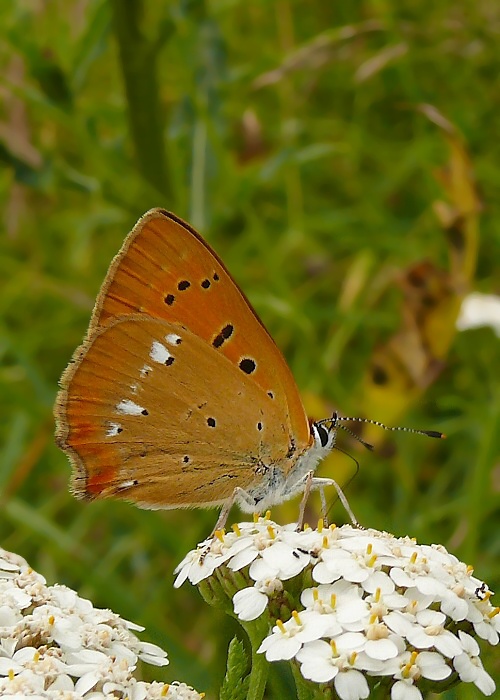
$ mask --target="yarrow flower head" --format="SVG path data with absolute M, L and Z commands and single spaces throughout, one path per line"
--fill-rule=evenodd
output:
M 167 654 L 158 646 L 140 640 L 134 632 L 144 629 L 121 618 L 112 611 L 94 608 L 90 601 L 79 597 L 76 592 L 63 585 L 48 586 L 43 576 L 31 569 L 22 557 L 0 549 L 0 696 L 18 695 L 69 700 L 88 698 L 93 699 L 119 697 L 141 700 L 164 698 L 168 700 L 197 700 L 204 697 L 183 683 L 166 684 L 158 682 L 147 683 L 137 680 L 134 675 L 138 659 L 158 667 L 168 664 Z
M 219 532 L 186 556 L 176 569 L 178 587 L 187 579 L 198 586 L 203 596 L 211 603 L 226 605 L 231 600 L 233 613 L 244 625 L 268 623 L 258 650 L 268 661 L 289 660 L 299 668 L 303 678 L 318 684 L 332 684 L 341 700 L 368 698 L 371 688 L 383 684 L 393 700 L 422 698 L 422 689 L 440 692 L 459 682 L 472 682 L 487 696 L 494 692 L 495 684 L 482 665 L 477 637 L 496 646 L 500 635 L 500 610 L 491 605 L 491 594 L 485 583 L 473 576 L 473 571 L 440 545 L 420 545 L 408 537 L 399 538 L 387 533 L 350 526 L 308 528 L 298 532 L 292 524 L 282 527 L 271 521 L 268 514 L 252 523 L 239 523 L 229 532 Z

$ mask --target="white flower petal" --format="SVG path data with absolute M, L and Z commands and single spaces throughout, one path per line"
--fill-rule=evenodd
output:
M 365 651 L 368 656 L 374 659 L 385 660 L 397 657 L 399 652 L 398 648 L 394 642 L 390 639 L 386 638 L 387 639 L 369 640 L 366 642 Z
M 259 591 L 254 587 L 248 587 L 236 592 L 233 598 L 234 613 L 242 620 L 247 621 L 253 620 L 260 616 L 264 611 L 268 602 L 268 596 Z
M 295 656 L 298 651 L 302 646 L 302 642 L 296 637 L 288 637 L 282 636 L 279 638 L 273 637 L 265 649 L 265 654 L 268 661 L 288 660 Z M 271 638 L 266 638 L 262 643 L 257 652 L 263 652 L 266 640 Z
M 279 575 L 279 567 L 269 560 L 265 560 L 262 558 L 257 558 L 251 563 L 249 571 L 249 576 L 255 581 L 270 578 L 277 578 Z
M 96 671 L 92 671 L 84 675 L 79 678 L 75 685 L 75 692 L 84 695 L 90 690 L 99 682 L 100 678 L 100 674 Z
M 254 547 L 250 547 L 250 546 L 235 554 L 228 562 L 228 566 L 232 571 L 237 571 L 243 568 L 251 563 L 258 555 L 258 550 Z
M 311 658 L 301 664 L 301 674 L 307 679 L 319 683 L 325 683 L 331 681 L 338 674 L 339 670 L 335 665 L 333 665 L 326 659 L 319 657 L 315 659 Z
M 422 695 L 419 689 L 417 688 L 410 682 L 400 680 L 393 685 L 391 689 L 391 700 L 422 700 Z
M 369 687 L 366 679 L 364 675 L 358 671 L 353 669 L 339 673 L 335 678 L 334 683 L 335 690 L 341 700 L 363 700 L 369 697 Z
M 423 651 L 418 656 L 418 665 L 421 670 L 423 677 L 432 680 L 442 680 L 449 677 L 452 671 L 450 667 L 446 663 L 443 657 L 439 654 L 435 652 L 427 652 Z
M 480 653 L 480 648 L 478 644 L 474 638 L 470 635 L 466 633 L 459 629 L 458 636 L 463 648 L 466 653 L 471 656 L 478 656 Z

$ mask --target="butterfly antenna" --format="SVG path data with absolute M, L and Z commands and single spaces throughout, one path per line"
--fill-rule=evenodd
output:
M 346 432 L 359 442 L 366 448 L 373 452 L 375 446 L 365 441 L 358 435 L 348 427 L 341 424 L 337 426 Z M 350 456 L 352 455 L 347 455 Z M 358 467 L 359 469 L 359 464 Z
M 364 418 L 339 416 L 335 411 L 331 418 L 318 421 L 320 424 L 325 422 L 332 423 L 337 427 L 341 428 L 352 435 L 369 449 L 373 449 L 373 446 L 365 442 L 361 439 L 345 426 L 341 423 L 348 422 L 356 422 L 372 424 L 388 431 L 399 431 L 422 435 L 433 438 L 442 439 L 446 438 L 446 435 L 438 431 L 426 430 L 422 430 L 398 426 L 387 426 L 379 421 Z
M 367 423 L 375 425 L 387 431 L 400 431 L 427 436 L 433 438 L 442 439 L 446 438 L 446 435 L 438 431 L 426 430 L 422 430 L 398 426 L 387 426 L 381 422 L 375 420 L 355 417 L 348 417 L 336 416 L 336 420 L 343 429 L 346 429 L 340 423 L 353 421 L 356 422 Z

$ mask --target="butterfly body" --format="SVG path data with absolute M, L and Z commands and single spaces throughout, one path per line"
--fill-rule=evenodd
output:
M 296 384 L 283 356 L 219 258 L 190 226 L 164 210 L 154 209 L 140 219 L 112 263 L 97 300 L 86 338 L 63 375 L 56 407 L 56 442 L 69 456 L 73 466 L 72 488 L 77 497 L 89 500 L 114 496 L 151 509 L 226 505 L 235 501 L 246 511 L 263 510 L 304 490 L 306 477 L 334 446 L 336 427 L 308 421 Z

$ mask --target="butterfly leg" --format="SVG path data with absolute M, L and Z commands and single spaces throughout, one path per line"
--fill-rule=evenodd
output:
M 236 502 L 241 506 L 243 510 L 250 511 L 254 508 L 255 504 L 253 499 L 245 490 L 240 487 L 236 487 L 231 495 L 222 507 L 219 516 L 211 534 L 213 537 L 217 531 L 222 529 L 225 525 L 230 511 L 232 507 Z
M 343 491 L 336 481 L 330 478 L 326 478 L 314 477 L 311 481 L 311 485 L 310 490 L 320 489 L 320 493 L 323 513 L 326 519 L 326 501 L 324 493 L 324 488 L 328 486 L 333 486 L 337 492 L 339 498 L 352 523 L 355 527 L 359 527 L 359 523 L 354 514 Z
M 303 525 L 305 510 L 308 499 L 311 492 L 313 480 L 314 480 L 314 471 L 310 470 L 312 471 L 307 472 L 301 480 L 304 484 L 303 496 L 302 497 L 299 509 L 299 514 L 296 529 L 298 531 L 302 530 Z
M 321 504 L 321 508 L 323 523 L 324 527 L 329 527 L 328 510 L 325 493 L 323 485 L 319 488 Z
M 202 565 L 212 546 L 217 539 L 218 535 L 225 525 L 230 511 L 232 507 L 237 501 L 241 504 L 241 501 L 250 505 L 251 501 L 251 497 L 244 490 L 239 487 L 236 487 L 231 495 L 223 505 L 216 523 L 208 539 L 208 544 L 205 544 L 200 556 L 200 564 Z
M 330 478 L 326 478 L 314 477 L 314 471 L 309 471 L 294 485 L 291 491 L 296 492 L 302 489 L 303 495 L 299 511 L 299 516 L 297 526 L 297 530 L 302 528 L 305 509 L 311 491 L 316 490 L 320 491 L 322 510 L 322 514 L 326 523 L 327 519 L 327 509 L 324 489 L 329 486 L 333 486 L 337 492 L 339 499 L 344 507 L 353 525 L 358 527 L 359 523 L 350 507 L 346 497 L 342 490 L 336 481 Z

